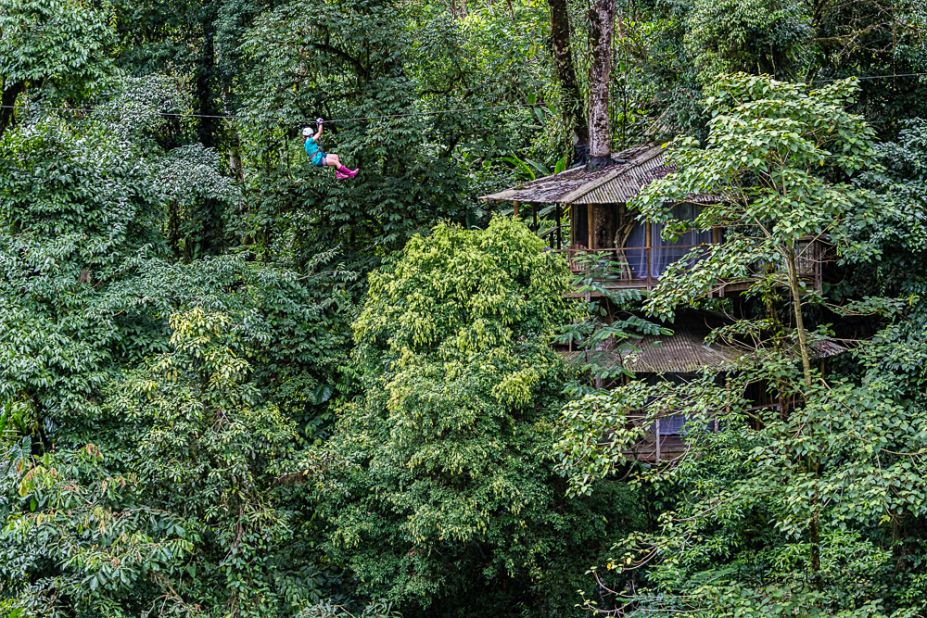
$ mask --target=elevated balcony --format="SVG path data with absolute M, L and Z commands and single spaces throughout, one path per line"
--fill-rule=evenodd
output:
M 687 256 L 692 249 L 705 248 L 724 241 L 725 229 L 691 230 L 673 243 L 662 239 L 662 225 L 639 221 L 626 205 L 648 184 L 672 171 L 665 161 L 665 151 L 661 146 L 645 145 L 612 154 L 613 165 L 591 171 L 578 167 L 529 182 L 517 187 L 482 197 L 489 202 L 511 202 L 515 215 L 525 215 L 535 230 L 547 240 L 552 248 L 565 253 L 575 272 L 580 272 L 586 267 L 577 255 L 594 253 L 613 263 L 609 276 L 598 281 L 606 288 L 648 290 L 654 288 L 669 265 Z M 820 243 L 810 240 L 800 252 L 799 274 L 816 289 L 820 289 L 823 251 Z M 690 201 L 674 206 L 674 217 L 680 220 L 694 220 L 701 204 L 710 203 L 710 196 L 694 196 Z M 718 295 L 744 290 L 751 285 L 751 280 L 726 282 L 714 292 Z M 539 213 L 543 210 L 548 229 L 541 230 Z

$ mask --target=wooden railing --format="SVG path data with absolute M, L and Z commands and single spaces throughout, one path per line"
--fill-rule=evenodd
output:
M 608 288 L 653 289 L 669 265 L 686 258 L 691 250 L 701 248 L 707 254 L 712 244 L 703 243 L 698 245 L 670 245 L 657 248 L 646 246 L 596 249 L 591 250 L 580 247 L 573 247 L 560 250 L 566 257 L 574 273 L 599 270 L 594 278 Z M 821 288 L 822 264 L 825 260 L 824 244 L 812 239 L 799 243 L 797 264 L 800 278 L 810 282 L 816 290 Z M 751 281 L 747 280 L 725 284 L 725 289 L 732 291 L 746 288 Z M 700 257 L 690 258 L 690 264 L 694 264 Z M 761 273 L 759 267 L 753 274 Z
M 681 456 L 688 450 L 684 439 L 683 432 L 679 426 L 680 422 L 672 416 L 664 418 L 658 418 L 652 421 L 644 436 L 627 450 L 623 452 L 624 456 L 631 460 L 653 463 L 672 461 Z M 645 420 L 645 416 L 631 415 L 629 419 L 631 426 L 641 426 Z M 670 426 L 664 428 L 664 424 Z
M 601 280 L 609 287 L 648 289 L 653 288 L 668 266 L 686 257 L 692 249 L 703 248 L 706 253 L 710 247 L 709 243 L 698 245 L 671 245 L 656 249 L 650 246 L 611 248 L 590 250 L 582 248 L 573 247 L 560 250 L 566 257 L 573 271 L 577 273 L 587 270 L 599 269 L 602 273 L 596 273 L 596 279 Z M 597 265 L 588 263 L 588 261 L 597 261 Z
M 626 457 L 633 460 L 652 463 L 671 462 L 685 454 L 689 449 L 685 439 L 685 419 L 671 415 L 661 418 L 655 418 L 643 438 L 622 454 Z M 641 426 L 645 421 L 645 417 L 632 414 L 629 418 L 631 425 Z M 718 419 L 714 419 L 706 426 L 710 432 L 719 432 L 720 425 Z

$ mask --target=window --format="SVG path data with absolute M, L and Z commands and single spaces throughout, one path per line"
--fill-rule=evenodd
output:
M 684 426 L 686 422 L 686 417 L 681 414 L 661 418 L 657 430 L 658 436 L 673 436 L 682 435 L 684 432 Z
M 588 206 L 584 204 L 572 205 L 572 217 L 571 217 L 573 237 L 573 244 L 575 248 L 589 248 L 588 229 Z
M 712 242 L 712 230 L 691 230 L 682 235 L 676 242 L 669 242 L 662 239 L 661 234 L 664 226 L 660 224 L 652 224 L 636 223 L 628 238 L 624 252 L 635 279 L 645 279 L 649 276 L 659 278 L 666 270 L 669 265 L 685 256 L 692 248 Z M 694 220 L 697 214 L 697 206 L 690 204 L 679 204 L 673 208 L 673 216 L 680 220 Z M 649 228 L 650 242 L 648 247 L 647 236 Z

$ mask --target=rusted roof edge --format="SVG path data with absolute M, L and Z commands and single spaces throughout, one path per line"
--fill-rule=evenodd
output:
M 518 194 L 524 191 L 530 191 L 529 185 L 540 184 L 546 181 L 556 180 L 558 176 L 577 171 L 578 167 L 570 168 L 562 172 L 535 179 L 524 183 L 516 187 L 506 189 L 496 193 L 481 196 L 477 199 L 488 201 L 518 201 L 526 203 L 554 203 L 569 204 L 620 176 L 632 171 L 638 166 L 664 153 L 664 147 L 659 144 L 643 144 L 634 148 L 623 151 L 647 148 L 625 163 L 616 163 L 615 169 L 600 178 L 590 181 L 588 185 L 584 185 L 553 201 L 519 197 Z M 620 155 L 621 151 L 613 154 Z
M 561 198 L 560 203 L 578 203 L 581 198 L 591 193 L 600 187 L 630 172 L 643 163 L 663 154 L 663 149 L 660 145 L 655 145 L 637 156 L 625 163 L 616 165 L 616 169 L 605 175 L 602 178 L 594 180 L 569 193 Z

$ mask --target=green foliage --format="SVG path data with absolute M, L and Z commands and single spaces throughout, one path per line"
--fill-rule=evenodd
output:
M 923 72 L 927 66 L 927 7 L 915 0 L 867 0 L 851 4 L 837 3 L 829 6 L 816 17 L 817 45 L 818 56 L 822 61 L 822 77 L 838 78 L 856 75 L 865 76 L 893 75 Z M 923 79 L 916 76 L 901 80 L 884 78 L 861 82 L 861 91 L 859 109 L 884 137 L 892 140 L 907 118 L 927 116 L 927 109 L 923 104 L 923 93 L 927 85 Z
M 144 245 L 157 241 L 149 213 L 154 201 L 153 187 L 132 161 L 132 147 L 114 142 L 100 129 L 81 135 L 62 123 L 46 122 L 6 134 L 0 144 L 0 255 L 5 267 L 0 286 L 1 356 L 5 359 L 0 370 L 0 391 L 6 400 L 29 400 L 38 409 L 45 431 L 53 431 L 60 423 L 96 413 L 92 398 L 105 380 L 112 347 L 121 338 L 112 315 L 92 315 L 90 309 L 107 285 L 120 277 L 121 262 Z
M 927 245 L 927 227 L 925 193 L 927 186 L 927 125 L 923 119 L 911 119 L 899 133 L 896 141 L 880 144 L 878 150 L 880 167 L 865 173 L 859 182 L 885 196 L 884 215 L 877 221 L 862 221 L 850 232 L 854 241 L 876 243 L 881 249 L 882 259 L 872 264 L 877 278 L 854 282 L 856 286 L 865 289 L 877 281 L 880 287 L 876 289 L 869 288 L 868 293 L 878 292 L 888 295 L 905 294 L 912 303 L 924 290 L 920 277 L 909 276 L 920 271 L 914 262 L 921 260 Z
M 625 388 L 611 390 L 605 393 L 588 393 L 566 404 L 561 413 L 559 439 L 555 446 L 562 456 L 557 468 L 569 478 L 569 495 L 579 495 L 589 493 L 596 482 L 611 475 L 616 466 L 625 460 L 628 447 L 634 445 L 646 436 L 646 427 L 632 423 L 632 414 L 639 414 L 651 396 L 649 385 L 642 382 L 635 382 Z
M 790 279 L 804 250 L 801 242 L 827 236 L 843 258 L 872 259 L 872 245 L 853 243 L 848 237 L 848 221 L 879 220 L 883 215 L 872 194 L 848 181 L 874 162 L 873 133 L 862 117 L 845 111 L 855 92 L 854 82 L 836 82 L 815 90 L 760 77 L 739 74 L 718 79 L 705 102 L 711 118 L 709 136 L 703 146 L 694 138 L 684 137 L 675 142 L 670 155 L 679 170 L 647 186 L 633 202 L 646 219 L 666 224 L 664 238 L 691 228 L 706 230 L 718 225 L 725 230 L 725 243 L 708 249 L 696 248 L 689 257 L 674 264 L 660 282 L 660 289 L 649 302 L 650 310 L 665 316 L 676 306 L 692 303 L 708 294 L 721 282 L 750 278 L 752 289 L 758 293 Z M 684 202 L 692 196 L 712 196 L 691 223 L 674 219 L 666 202 Z
M 916 74 L 927 68 L 927 13 L 922 2 L 915 0 L 861 0 L 857 2 L 810 3 L 799 0 L 688 0 L 676 2 L 644 2 L 627 5 L 622 16 L 622 39 L 617 42 L 614 100 L 621 102 L 614 126 L 639 138 L 630 140 L 632 145 L 655 135 L 669 139 L 680 133 L 704 134 L 706 118 L 697 102 L 720 73 L 742 71 L 754 74 L 769 74 L 778 79 L 819 83 L 856 76 L 876 76 L 876 80 L 861 80 L 857 109 L 882 135 L 891 138 L 906 118 L 926 115 L 923 104 L 926 82 Z M 645 129 L 623 127 L 627 116 L 645 119 Z
M 616 285 L 626 264 L 613 258 L 610 254 L 578 252 L 572 255 L 574 272 L 572 286 L 574 292 L 586 298 L 585 309 L 579 319 L 563 328 L 556 339 L 557 343 L 575 353 L 571 360 L 579 371 L 566 389 L 572 397 L 579 397 L 609 388 L 619 379 L 631 377 L 632 373 L 613 360 L 618 356 L 634 353 L 634 344 L 646 335 L 654 336 L 671 334 L 670 330 L 640 317 L 641 292 Z
M 0 49 L 0 69 L 5 80 L 12 82 L 38 82 L 50 78 L 68 77 L 76 80 L 99 74 L 108 33 L 106 15 L 92 6 L 72 0 L 61 0 L 50 2 L 29 2 L 6 0 L 0 6 L 0 29 L 3 33 Z
M 392 358 L 401 358 L 404 354 L 439 349 L 444 345 L 455 345 L 461 353 L 478 352 L 486 348 L 517 345 L 525 337 L 527 346 L 538 340 L 541 344 L 570 315 L 569 301 L 565 299 L 569 280 L 565 264 L 559 255 L 544 251 L 543 243 L 521 224 L 501 217 L 495 219 L 485 232 L 463 231 L 440 225 L 430 237 L 418 237 L 407 245 L 403 253 L 405 259 L 380 274 L 372 274 L 367 304 L 355 327 L 358 344 L 383 346 Z
M 745 279 L 764 312 L 716 331 L 710 339 L 751 349 L 736 364 L 682 381 L 638 382 L 568 403 L 561 415 L 560 465 L 574 494 L 590 490 L 596 481 L 626 468 L 626 454 L 655 421 L 669 414 L 684 416 L 686 453 L 670 467 L 632 469 L 632 478 L 651 492 L 672 497 L 652 529 L 618 539 L 599 577 L 599 597 L 586 596 L 587 608 L 630 615 L 755 616 L 777 615 L 908 616 L 923 612 L 922 578 L 918 574 L 923 548 L 922 530 L 927 494 L 918 469 L 927 446 L 921 368 L 922 309 L 917 295 L 901 299 L 871 297 L 872 279 L 860 291 L 843 282 L 843 301 L 860 292 L 866 296 L 835 310 L 844 315 L 878 314 L 890 323 L 855 351 L 856 362 L 825 376 L 809 363 L 813 342 L 828 329 L 806 327 L 807 301 L 823 301 L 794 278 L 794 247 L 806 236 L 829 237 L 846 268 L 866 269 L 904 236 L 915 247 L 922 205 L 902 191 L 880 197 L 850 180 L 891 188 L 898 168 L 916 164 L 920 150 L 914 130 L 904 136 L 904 146 L 885 148 L 884 152 L 907 152 L 885 170 L 877 165 L 871 131 L 861 118 L 843 111 L 853 91 L 851 85 L 837 83 L 815 92 L 761 78 L 737 76 L 720 80 L 706 103 L 713 118 L 704 148 L 689 139 L 674 155 L 678 170 L 644 189 L 638 202 L 647 217 L 668 224 L 670 233 L 690 225 L 704 229 L 717 225 L 728 229 L 726 243 L 701 260 L 670 270 L 647 303 L 651 310 L 663 313 L 694 301 L 724 281 Z M 666 204 L 694 195 L 713 195 L 693 223 L 674 221 Z M 768 404 L 758 407 L 745 394 L 763 389 Z M 781 311 L 782 300 L 792 302 L 791 321 Z M 906 223 L 913 235 L 899 232 Z M 919 275 L 907 279 L 919 287 Z
M 687 386 L 648 390 L 653 403 L 637 408 L 650 420 L 669 410 L 687 415 L 689 454 L 671 467 L 640 478 L 677 497 L 674 507 L 661 514 L 656 532 L 631 535 L 614 546 L 603 580 L 615 593 L 602 608 L 620 607 L 630 615 L 681 613 L 694 616 L 777 615 L 779 611 L 816 612 L 822 615 L 887 615 L 896 610 L 923 611 L 920 601 L 911 602 L 912 591 L 918 586 L 914 555 L 921 545 L 916 522 L 923 517 L 926 493 L 916 468 L 924 448 L 924 415 L 896 402 L 897 394 L 873 374 L 861 385 L 837 383 L 803 392 L 804 404 L 784 415 L 778 410 L 751 410 L 748 401 L 730 397 L 752 379 L 770 375 L 761 365 L 719 388 L 709 376 Z M 634 405 L 640 386 L 613 391 L 611 401 L 619 405 Z M 574 450 L 569 457 L 581 456 L 594 474 L 602 460 Z M 820 539 L 810 540 L 805 531 L 812 520 L 820 524 Z M 820 543 L 820 567 L 813 565 L 811 543 Z M 607 444 L 596 448 L 603 457 L 624 445 Z M 724 428 L 716 434 L 706 430 L 718 418 Z
M 243 67 L 236 82 L 236 94 L 242 103 L 236 124 L 239 152 L 251 201 L 242 228 L 257 250 L 297 261 L 320 246 L 340 246 L 349 263 L 368 270 L 414 235 L 444 220 L 471 225 L 486 220 L 486 206 L 474 198 L 512 176 L 511 169 L 497 164 L 500 156 L 514 153 L 552 163 L 557 158 L 538 153 L 532 140 L 554 117 L 543 103 L 550 68 L 539 40 L 546 36 L 547 18 L 533 3 L 511 2 L 511 12 L 499 6 L 469 6 L 465 18 L 451 13 L 445 4 L 427 3 L 410 4 L 387 0 L 374 2 L 321 2 L 310 12 L 301 3 L 279 3 L 253 14 L 242 34 L 240 53 Z M 298 140 L 298 128 L 319 115 L 329 118 L 322 146 L 363 171 L 352 183 L 332 183 L 331 171 L 308 166 Z
M 687 18 L 686 46 L 700 68 L 702 77 L 707 83 L 720 73 L 740 71 L 771 74 L 781 78 L 801 72 L 807 65 L 812 33 L 810 7 L 806 2 L 794 0 L 727 0 L 720 2 L 708 0 L 698 0 L 693 3 Z
M 218 173 L 220 166 L 217 153 L 204 149 L 199 144 L 178 147 L 169 151 L 164 158 L 156 163 L 159 186 L 163 192 L 161 199 L 168 205 L 167 236 L 176 254 L 188 260 L 205 255 L 220 253 L 228 243 L 227 218 L 240 198 L 239 189 L 229 178 Z
M 342 407 L 335 435 L 324 450 L 325 474 L 324 494 L 333 523 L 332 550 L 350 565 L 364 592 L 385 595 L 411 610 L 418 606 L 430 613 L 474 615 L 505 603 L 531 615 L 566 611 L 559 594 L 577 572 L 563 573 L 568 556 L 580 544 L 595 543 L 596 531 L 606 525 L 581 501 L 564 503 L 551 468 L 552 417 L 565 377 L 563 362 L 549 345 L 559 325 L 576 313 L 564 296 L 570 279 L 561 257 L 543 250 L 543 243 L 518 222 L 496 217 L 486 231 L 467 231 L 441 225 L 428 237 L 414 237 L 396 263 L 371 276 L 369 297 L 354 329 L 358 346 L 352 358 L 364 393 Z M 516 590 L 531 591 L 532 600 L 507 596 Z
M 917 0 L 805 3 L 788 0 L 652 1 L 619 4 L 611 112 L 616 147 L 684 133 L 672 149 L 678 172 L 655 183 L 640 199 L 642 213 L 674 235 L 689 226 L 725 228 L 726 244 L 678 265 L 651 295 L 611 290 L 608 259 L 583 255 L 572 280 L 562 260 L 519 223 L 498 217 L 476 196 L 567 166 L 563 106 L 550 51 L 550 17 L 543 2 L 327 0 L 310 5 L 287 0 L 0 0 L 0 427 L 0 616 L 558 616 L 580 614 L 582 597 L 624 615 L 919 615 L 925 612 L 924 422 L 927 159 L 923 78 L 927 15 Z M 732 280 L 749 283 L 748 295 L 703 304 L 742 317 L 711 337 L 752 351 L 727 372 L 644 384 L 610 361 L 640 338 L 669 332 L 636 316 L 640 301 L 663 318 Z M 667 469 L 633 465 L 624 453 L 657 418 L 683 412 L 688 456 Z M 363 170 L 343 183 L 306 163 L 297 130 L 319 114 L 330 119 L 322 145 Z M 809 236 L 829 238 L 838 258 L 822 293 L 793 276 Z M 869 339 L 824 372 L 810 353 L 824 335 Z M 694 194 L 718 196 L 694 223 L 675 221 L 665 204 Z M 570 3 L 574 58 L 584 91 L 586 6 Z M 820 85 L 841 77 L 894 75 L 815 87 L 721 72 L 763 72 Z M 765 389 L 780 410 L 755 410 L 743 392 Z M 876 146 L 866 121 L 895 142 Z M 590 298 L 585 307 L 566 296 L 571 287 Z M 570 346 L 572 364 L 551 346 Z
M 349 611 L 344 606 L 335 605 L 329 602 L 322 602 L 304 610 L 298 615 L 298 618 L 395 618 L 400 615 L 393 611 L 390 605 L 381 603 L 374 603 L 369 605 L 360 613 L 354 614 Z
M 347 340 L 347 295 L 340 289 L 353 275 L 335 270 L 331 251 L 307 262 L 302 273 L 256 262 L 246 254 L 169 262 L 170 205 L 184 205 L 183 218 L 190 222 L 204 203 L 236 200 L 235 187 L 218 173 L 215 154 L 197 147 L 161 150 L 153 138 L 164 124 L 150 103 L 169 104 L 161 89 L 137 84 L 122 96 L 137 114 L 111 123 L 104 108 L 80 124 L 50 119 L 8 131 L 0 143 L 0 258 L 5 268 L 0 283 L 2 372 L 0 376 L 3 484 L 0 502 L 5 556 L 0 595 L 3 605 L 34 616 L 135 615 L 154 610 L 161 615 L 293 615 L 333 594 L 334 572 L 324 572 L 311 506 L 300 499 L 296 454 L 330 425 L 326 404 L 339 389 L 337 371 Z M 189 232 L 195 242 L 207 241 L 201 231 Z
M 180 75 L 194 75 L 197 69 L 197 64 L 203 61 L 204 28 L 214 27 L 212 23 L 216 21 L 216 7 L 227 4 L 230 9 L 239 3 L 192 0 L 182 0 L 171 4 L 170 11 L 157 2 L 142 0 L 111 0 L 109 4 L 114 14 L 120 44 L 117 57 L 120 64 L 135 74 L 145 75 L 170 71 Z M 232 51 L 222 47 L 223 55 Z
M 158 355 L 127 376 L 110 401 L 113 418 L 124 417 L 135 438 L 131 467 L 146 482 L 148 499 L 185 520 L 205 541 L 196 547 L 197 560 L 191 561 L 196 577 L 187 579 L 182 572 L 172 575 L 172 586 L 182 598 L 193 597 L 211 607 L 230 607 L 243 616 L 262 616 L 276 609 L 277 598 L 273 595 L 275 548 L 292 540 L 292 520 L 280 507 L 273 490 L 299 443 L 297 427 L 275 404 L 265 403 L 263 394 L 251 378 L 251 367 L 241 352 L 228 316 L 195 309 L 171 316 L 171 350 Z
M 31 556 L 32 562 L 10 562 L 10 588 L 2 592 L 14 595 L 18 606 L 41 616 L 63 596 L 77 615 L 99 611 L 137 612 L 156 604 L 162 614 L 221 616 L 222 607 L 241 616 L 292 615 L 318 600 L 323 580 L 303 562 L 288 565 L 283 557 L 306 548 L 305 539 L 295 543 L 294 532 L 303 525 L 301 508 L 288 506 L 291 479 L 298 479 L 293 461 L 303 441 L 297 424 L 267 399 L 247 360 L 248 332 L 224 314 L 197 308 L 171 315 L 170 349 L 155 355 L 111 385 L 101 413 L 99 438 L 109 445 L 104 451 L 91 444 L 80 451 L 33 457 L 24 451 L 11 461 L 10 481 L 19 496 L 19 510 L 8 513 L 5 532 L 11 555 Z M 126 471 L 115 474 L 103 466 L 104 457 Z
M 1 537 L 0 597 L 16 599 L 15 606 L 32 616 L 62 616 L 67 608 L 75 615 L 120 615 L 126 599 L 152 598 L 163 572 L 179 568 L 190 557 L 198 537 L 196 532 L 188 529 L 186 520 L 153 505 L 142 497 L 142 484 L 135 474 L 124 475 L 113 471 L 104 453 L 91 443 L 81 449 L 32 457 L 27 443 L 3 445 L 10 457 L 3 463 L 2 492 L 14 499 L 0 506 L 5 519 Z
M 366 263 L 386 249 L 399 248 L 409 235 L 443 217 L 461 218 L 459 200 L 463 186 L 460 170 L 430 139 L 430 118 L 407 114 L 416 107 L 416 85 L 403 69 L 402 54 L 410 42 L 404 27 L 406 16 L 397 2 L 321 2 L 308 12 L 302 2 L 283 3 L 257 16 L 242 43 L 244 58 L 252 67 L 242 85 L 248 102 L 240 121 L 243 165 L 265 172 L 253 175 L 249 186 L 259 195 L 246 220 L 258 246 L 274 253 L 305 253 L 308 246 L 343 246 L 346 254 Z M 320 115 L 331 119 L 323 139 L 324 151 L 338 153 L 347 164 L 360 166 L 363 171 L 352 183 L 333 183 L 331 168 L 323 171 L 308 164 L 297 136 L 300 126 Z
M 349 341 L 347 314 L 350 299 L 341 287 L 351 273 L 332 274 L 329 263 L 333 255 L 319 255 L 316 263 L 309 266 L 304 274 L 251 261 L 245 255 L 221 256 L 181 264 L 155 259 L 144 259 L 130 265 L 135 276 L 112 288 L 106 309 L 120 314 L 119 325 L 135 334 L 122 350 L 127 360 L 138 363 L 153 351 L 164 351 L 167 337 L 166 320 L 172 314 L 202 308 L 228 316 L 242 345 L 241 354 L 252 367 L 251 376 L 265 395 L 286 411 L 287 416 L 307 424 L 306 433 L 311 436 L 315 430 L 325 425 L 326 405 L 340 388 L 337 374 Z
M 15 105 L 19 94 L 29 88 L 42 88 L 46 94 L 56 95 L 52 100 L 66 98 L 77 100 L 84 98 L 94 86 L 111 73 L 112 68 L 108 58 L 108 51 L 113 42 L 113 35 L 106 12 L 90 3 L 73 0 L 3 0 L 0 4 L 0 90 L 3 94 L 2 105 Z M 0 136 L 6 128 L 11 109 L 0 110 Z

